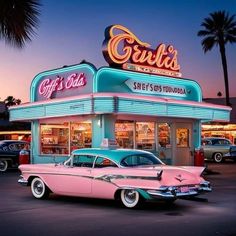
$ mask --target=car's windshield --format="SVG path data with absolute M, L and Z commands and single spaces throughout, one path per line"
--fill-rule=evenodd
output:
M 152 154 L 144 153 L 140 154 L 135 154 L 127 156 L 124 158 L 122 160 L 120 164 L 122 165 L 120 166 L 129 167 L 139 166 L 148 165 L 154 165 L 163 164 L 157 157 Z

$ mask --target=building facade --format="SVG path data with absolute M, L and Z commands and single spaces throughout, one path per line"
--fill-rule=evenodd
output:
M 33 79 L 30 90 L 31 102 L 10 109 L 10 121 L 32 121 L 31 163 L 45 163 L 55 161 L 63 161 L 75 149 L 89 147 L 99 147 L 104 138 L 116 139 L 121 148 L 136 148 L 150 151 L 157 155 L 166 163 L 178 165 L 192 165 L 194 161 L 194 150 L 201 146 L 201 122 L 206 121 L 228 121 L 231 108 L 224 106 L 202 102 L 202 92 L 198 83 L 192 80 L 180 78 L 180 73 L 174 48 L 161 46 L 155 52 L 148 49 L 144 50 L 138 48 L 142 42 L 138 41 L 127 29 L 121 26 L 113 26 L 107 30 L 109 37 L 105 39 L 106 48 L 104 55 L 110 66 L 97 69 L 92 65 L 87 63 L 65 67 L 40 73 Z M 118 45 L 121 40 L 131 44 L 125 47 L 134 53 L 119 55 Z M 113 34 L 114 27 L 124 33 Z M 162 58 L 162 67 L 156 65 L 159 63 L 156 58 Z M 136 40 L 136 46 L 128 40 L 127 37 Z M 155 68 L 150 60 L 150 54 L 154 58 Z M 121 68 L 113 68 L 115 64 Z M 163 49 L 169 51 L 164 53 Z

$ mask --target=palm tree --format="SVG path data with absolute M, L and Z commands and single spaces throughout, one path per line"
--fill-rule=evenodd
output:
M 229 99 L 229 92 L 228 75 L 226 55 L 225 50 L 225 46 L 228 42 L 231 43 L 235 43 L 236 41 L 236 26 L 235 15 L 229 16 L 229 14 L 224 11 L 218 11 L 216 12 L 210 13 L 210 16 L 204 19 L 203 23 L 200 25 L 205 28 L 203 30 L 198 31 L 198 36 L 203 37 L 204 37 L 202 41 L 201 42 L 203 49 L 204 53 L 211 50 L 214 46 L 218 46 L 219 44 L 219 47 L 223 69 L 225 86 L 226 104 L 227 105 L 231 105 Z
M 7 108 L 11 106 L 18 105 L 22 102 L 21 101 L 20 99 L 17 99 L 12 96 L 9 96 L 4 100 L 5 104 L 5 105 Z
M 24 46 L 27 41 L 31 41 L 31 37 L 34 35 L 34 31 L 38 26 L 39 21 L 38 17 L 40 13 L 39 8 L 41 5 L 39 0 L 0 0 L 0 40 L 5 38 L 5 42 L 13 46 L 20 48 Z

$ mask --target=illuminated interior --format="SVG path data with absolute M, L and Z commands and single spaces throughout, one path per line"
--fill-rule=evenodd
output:
M 40 154 L 42 155 L 46 154 L 55 155 L 69 155 L 73 150 L 87 147 L 91 147 L 92 134 L 91 123 L 92 122 L 88 121 L 84 122 L 67 122 L 56 124 L 40 124 L 41 143 Z
M 209 137 L 223 137 L 229 139 L 232 143 L 236 144 L 236 124 L 225 124 L 227 125 L 221 124 L 213 124 L 215 125 L 209 124 L 203 124 L 202 127 L 202 138 Z

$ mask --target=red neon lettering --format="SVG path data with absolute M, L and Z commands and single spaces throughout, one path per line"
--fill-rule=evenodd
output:
M 177 59 L 177 51 L 172 45 L 166 46 L 165 44 L 161 44 L 154 50 L 150 49 L 150 45 L 141 41 L 131 32 L 126 28 L 122 26 L 118 25 L 113 25 L 109 30 L 109 39 L 104 42 L 107 42 L 107 47 L 104 51 L 104 55 L 107 60 L 109 64 L 116 64 L 121 65 L 125 63 L 130 62 L 135 64 L 152 66 L 158 68 L 162 68 L 171 71 L 179 72 L 180 68 Z M 113 32 L 118 30 L 122 32 L 116 34 Z M 147 70 L 151 73 L 153 71 Z

